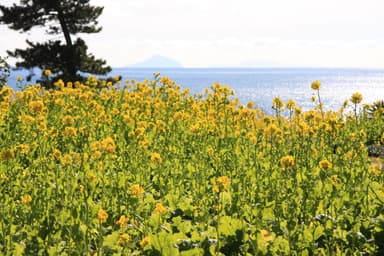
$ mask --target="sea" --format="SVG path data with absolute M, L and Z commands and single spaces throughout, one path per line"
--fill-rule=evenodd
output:
M 292 99 L 305 110 L 312 109 L 315 105 L 311 100 L 312 96 L 317 95 L 315 91 L 311 90 L 311 83 L 318 79 L 321 83 L 320 96 L 326 110 L 338 110 L 342 105 L 344 101 L 349 99 L 353 93 L 358 92 L 363 95 L 363 103 L 372 103 L 379 100 L 384 100 L 384 69 L 363 69 L 341 68 L 116 68 L 108 75 L 112 76 L 121 75 L 123 80 L 132 80 L 142 81 L 146 79 L 154 79 L 154 73 L 159 72 L 161 76 L 165 76 L 171 79 L 182 88 L 189 88 L 192 94 L 204 93 L 205 88 L 210 88 L 212 84 L 217 83 L 230 86 L 234 91 L 235 97 L 239 98 L 240 103 L 245 104 L 249 102 L 254 102 L 257 107 L 268 113 L 272 113 L 272 102 L 273 98 L 278 97 L 285 101 Z M 20 89 L 20 84 L 17 84 L 16 79 L 20 74 L 13 72 L 9 80 L 9 85 L 17 90 Z

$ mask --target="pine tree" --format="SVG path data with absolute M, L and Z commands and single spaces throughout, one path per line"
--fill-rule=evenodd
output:
M 55 79 L 62 79 L 68 81 L 81 80 L 81 73 L 100 74 L 105 74 L 111 71 L 111 69 L 104 60 L 96 59 L 93 55 L 88 53 L 86 43 L 79 37 L 73 41 L 71 36 L 81 33 L 96 33 L 101 31 L 101 27 L 98 26 L 97 18 L 102 14 L 103 7 L 95 6 L 91 6 L 88 0 L 20 0 L 20 4 L 14 4 L 8 7 L 0 4 L 0 10 L 2 14 L 0 17 L 0 24 L 6 24 L 11 29 L 21 32 L 27 32 L 36 27 L 45 27 L 46 34 L 53 35 L 63 34 L 65 43 L 60 40 L 49 40 L 45 42 L 33 42 L 26 40 L 29 48 L 23 49 L 16 49 L 13 51 L 7 51 L 8 55 L 23 60 L 16 63 L 16 67 L 30 69 L 37 66 L 43 70 L 50 69 Z
M 10 75 L 10 67 L 8 63 L 7 64 L 6 59 L 0 56 L 0 90 L 1 90 L 3 86 L 7 83 L 8 78 Z

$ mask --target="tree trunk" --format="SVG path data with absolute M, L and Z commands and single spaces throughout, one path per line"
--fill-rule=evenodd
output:
M 77 68 L 76 70 L 75 55 L 75 51 L 71 38 L 69 30 L 62 11 L 59 6 L 57 7 L 58 17 L 65 39 L 68 50 L 68 53 L 66 54 L 68 59 L 68 72 L 71 80 L 76 78 Z

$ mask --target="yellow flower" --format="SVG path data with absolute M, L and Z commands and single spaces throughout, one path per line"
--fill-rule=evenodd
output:
M 50 69 L 45 69 L 43 73 L 45 76 L 50 76 L 52 73 Z
M 160 78 L 159 82 L 163 84 L 164 85 L 169 85 L 173 84 L 173 81 L 167 77 L 163 77 L 161 78 Z
M 155 215 L 157 213 L 162 214 L 166 214 L 168 212 L 166 208 L 160 203 L 156 203 L 156 205 L 154 211 Z
M 333 186 L 337 187 L 341 184 L 340 183 L 339 179 L 337 175 L 332 175 L 330 178 L 331 182 Z
M 29 104 L 29 108 L 33 113 L 37 113 L 42 111 L 44 107 L 44 105 L 43 101 L 39 100 L 35 101 L 31 101 Z
M 361 102 L 363 98 L 362 94 L 361 94 L 357 92 L 355 93 L 351 96 L 351 99 L 350 99 L 352 103 L 357 104 L 361 103 Z
M 281 129 L 274 124 L 272 124 L 268 125 L 268 126 L 264 128 L 264 132 L 265 132 L 267 136 L 272 136 L 270 137 L 276 136 L 277 136 L 277 137 L 282 135 L 282 133 Z
M 68 137 L 73 137 L 77 136 L 77 129 L 73 127 L 65 127 L 64 131 L 64 135 Z
M 137 198 L 141 197 L 144 192 L 144 188 L 138 184 L 133 184 L 130 189 L 129 192 L 129 194 Z
M 62 155 L 60 150 L 56 149 L 54 149 L 52 154 L 55 159 L 59 159 L 61 156 Z
M 24 79 L 20 76 L 18 76 L 17 79 L 18 82 L 22 82 L 23 80 Z
M 289 169 L 293 168 L 294 164 L 295 160 L 294 162 L 294 157 L 290 155 L 288 155 L 283 157 L 282 157 L 280 161 L 280 163 L 281 167 L 285 169 Z
M 14 154 L 14 150 L 12 149 L 6 149 L 0 152 L 0 160 L 10 160 L 14 159 L 15 155 Z
M 104 151 L 108 153 L 112 153 L 115 152 L 116 148 L 114 140 L 110 137 L 107 137 L 107 138 L 101 141 L 101 147 Z
M 319 163 L 319 168 L 322 170 L 326 171 L 332 169 L 332 163 L 330 161 L 326 160 L 321 160 Z
M 102 152 L 101 152 L 97 150 L 98 151 L 94 151 L 92 155 L 92 158 L 98 160 L 96 159 L 100 159 L 102 156 Z
M 108 213 L 103 210 L 104 209 L 99 209 L 98 212 L 97 216 L 97 220 L 101 223 L 105 223 L 107 221 L 108 217 Z
M 72 116 L 68 115 L 66 117 L 65 115 L 62 119 L 63 124 L 66 125 L 70 126 L 70 125 L 74 124 L 75 120 Z
M 282 109 L 284 106 L 284 104 L 280 98 L 273 98 L 273 108 L 276 109 Z
M 0 180 L 8 180 L 9 179 L 8 176 L 2 173 L 0 173 Z
M 379 165 L 375 164 L 371 166 L 370 167 L 368 170 L 368 172 L 375 175 L 376 176 L 380 176 L 381 174 L 381 169 Z
M 25 195 L 21 197 L 21 202 L 24 204 L 28 204 L 32 201 L 32 197 L 29 195 Z
M 319 90 L 320 88 L 321 82 L 319 81 L 313 81 L 311 85 L 311 89 L 315 90 Z
M 29 144 L 19 144 L 17 148 L 20 153 L 22 154 L 26 154 L 30 151 L 30 147 Z
M 213 185 L 213 190 L 217 193 L 223 192 L 225 190 L 229 187 L 230 183 L 230 178 L 227 176 L 222 176 L 218 178 L 217 179 Z
M 143 248 L 148 245 L 149 245 L 151 241 L 149 237 L 147 236 L 146 236 L 143 238 L 142 239 L 139 244 L 140 244 L 140 247 Z
M 251 101 L 252 102 L 248 102 L 247 104 L 247 108 L 252 109 L 255 105 L 255 103 Z
M 89 182 L 93 183 L 97 183 L 98 181 L 96 176 L 93 172 L 89 172 L 88 174 L 87 172 L 87 178 L 89 181 Z
M 264 229 L 263 228 L 260 232 L 261 234 L 261 243 L 264 244 L 268 243 L 274 240 L 274 235 L 270 232 Z
M 289 110 L 293 110 L 296 106 L 296 104 L 294 100 L 291 99 L 287 101 L 286 106 Z
M 58 80 L 58 81 L 54 83 L 55 86 L 61 88 L 63 88 L 65 85 L 64 81 L 61 79 Z
M 129 242 L 130 238 L 129 234 L 125 233 L 121 235 L 120 235 L 117 242 L 119 244 L 117 245 L 123 246 L 127 244 Z
M 66 154 L 64 155 L 60 158 L 60 162 L 64 165 L 71 165 L 73 163 L 73 159 L 71 155 L 70 154 Z
M 162 159 L 160 154 L 158 153 L 151 153 L 151 157 L 150 158 L 151 162 L 158 164 L 161 164 L 162 163 Z
M 251 143 L 255 145 L 257 142 L 257 138 L 254 134 L 253 132 L 249 132 L 247 135 L 248 139 L 252 142 Z
M 120 226 L 120 228 L 126 228 L 129 221 L 129 220 L 125 215 L 121 215 L 123 216 L 120 216 L 119 220 L 115 222 L 116 224 Z

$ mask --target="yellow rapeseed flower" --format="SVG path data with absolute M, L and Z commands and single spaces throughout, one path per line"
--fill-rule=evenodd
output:
M 58 80 L 58 81 L 54 83 L 55 86 L 61 88 L 63 88 L 65 85 L 64 81 L 61 79 Z
M 128 193 L 134 197 L 138 198 L 141 197 L 144 192 L 144 188 L 138 184 L 133 184 L 130 189 Z
M 362 94 L 361 94 L 357 92 L 355 93 L 351 96 L 351 99 L 350 99 L 353 104 L 357 104 L 361 103 L 361 102 L 363 98 Z
M 381 169 L 379 165 L 376 164 L 371 166 L 370 167 L 368 170 L 368 172 L 375 175 L 376 176 L 380 176 L 381 174 Z
M 266 244 L 274 240 L 274 238 L 275 238 L 273 234 L 267 230 L 263 229 L 261 231 L 260 229 L 261 237 L 261 242 L 262 244 Z
M 267 136 L 272 136 L 270 137 L 276 136 L 277 136 L 277 137 L 282 135 L 282 133 L 281 129 L 274 124 L 271 124 L 264 128 L 264 131 Z
M 337 187 L 341 184 L 340 183 L 339 179 L 337 175 L 332 175 L 330 178 L 331 182 L 333 186 Z
M 296 104 L 294 100 L 291 99 L 287 101 L 286 106 L 288 109 L 293 110 L 296 106 Z
M 167 77 L 163 77 L 161 78 L 160 78 L 159 82 L 163 84 L 164 85 L 169 85 L 173 84 L 173 81 Z
M 17 150 L 22 154 L 27 154 L 30 150 L 30 148 L 29 144 L 20 144 L 19 146 L 18 144 Z
M 125 215 L 121 215 L 123 216 L 120 216 L 119 220 L 115 222 L 116 224 L 120 226 L 120 228 L 126 228 L 129 221 L 129 220 Z
M 319 90 L 321 85 L 321 82 L 317 80 L 318 81 L 313 81 L 311 85 L 311 89 L 315 90 Z
M 130 238 L 129 234 L 125 233 L 121 235 L 120 235 L 117 242 L 118 245 L 123 246 L 127 244 L 130 240 Z
M 102 209 L 99 209 L 98 212 L 97 216 L 97 220 L 101 223 L 105 223 L 107 221 L 108 217 L 108 213 Z
M 97 177 L 96 176 L 93 172 L 89 172 L 88 174 L 87 172 L 87 178 L 89 182 L 93 183 L 97 183 L 98 181 Z
M 73 159 L 71 155 L 69 154 L 64 154 L 60 159 L 61 164 L 66 165 L 71 165 L 73 163 Z
M 148 245 L 149 245 L 151 241 L 150 238 L 151 237 L 146 236 L 143 238 L 142 239 L 139 244 L 141 248 L 143 248 Z
M 14 159 L 15 155 L 14 154 L 14 150 L 12 149 L 4 149 L 6 150 L 2 150 L 0 153 L 0 160 L 10 160 Z
M 158 164 L 161 164 L 162 163 L 162 159 L 160 154 L 158 153 L 154 153 L 156 152 L 152 153 L 151 154 L 150 158 L 151 162 Z
M 255 105 L 255 103 L 251 101 L 252 102 L 248 102 L 247 104 L 247 108 L 252 109 Z
M 156 205 L 154 211 L 155 215 L 157 213 L 162 214 L 166 214 L 168 212 L 166 208 L 161 204 L 163 203 L 156 203 Z
M 282 157 L 280 161 L 280 164 L 282 168 L 287 169 L 291 169 L 294 165 L 294 157 L 290 155 L 289 155 Z
M 114 140 L 110 137 L 107 137 L 107 138 L 101 141 L 100 145 L 103 151 L 108 152 L 106 153 L 111 153 L 115 152 L 116 148 Z
M 68 115 L 67 115 L 63 117 L 62 120 L 63 124 L 67 126 L 73 125 L 75 121 L 75 120 L 72 116 Z
M 332 169 L 332 163 L 329 161 L 325 159 L 323 161 L 322 159 L 319 163 L 319 168 L 322 170 L 326 171 Z
M 284 105 L 283 101 L 279 98 L 275 97 L 277 98 L 273 98 L 273 108 L 276 109 L 281 109 L 285 106 Z
M 45 69 L 43 73 L 45 76 L 50 76 L 52 73 L 50 69 Z
M 229 187 L 230 183 L 230 178 L 227 176 L 222 176 L 218 178 L 217 178 L 213 185 L 213 190 L 217 193 L 223 192 L 224 191 Z
M 60 159 L 62 154 L 60 150 L 56 149 L 54 149 L 52 154 L 55 159 Z
M 31 101 L 28 106 L 29 106 L 30 111 L 34 113 L 38 113 L 42 111 L 44 107 L 44 105 L 43 101 L 39 100 L 35 100 L 37 101 Z
M 77 135 L 77 129 L 73 127 L 65 127 L 64 131 L 64 135 L 67 137 L 76 137 Z
M 28 195 L 25 195 L 21 197 L 21 202 L 24 204 L 28 204 L 32 201 L 32 197 L 31 196 L 27 194 Z

